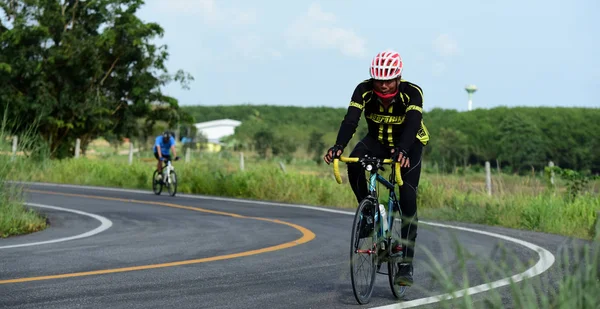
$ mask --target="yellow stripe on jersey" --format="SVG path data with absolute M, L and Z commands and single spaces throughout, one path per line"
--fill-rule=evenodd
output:
M 362 105 L 359 103 L 352 101 L 350 102 L 350 106 L 352 106 L 358 108 L 362 110 L 364 110 L 364 105 Z
M 422 113 L 422 107 L 414 105 L 410 105 L 406 108 L 406 112 L 413 110 L 415 110 L 421 113 Z

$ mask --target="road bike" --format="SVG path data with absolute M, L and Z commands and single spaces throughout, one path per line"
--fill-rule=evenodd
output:
M 399 205 L 399 200 L 394 190 L 396 183 L 401 187 L 403 183 L 400 171 L 400 164 L 389 159 L 382 159 L 370 156 L 360 157 L 342 157 L 334 159 L 333 163 L 334 175 L 337 182 L 341 185 L 342 181 L 339 170 L 339 161 L 360 164 L 364 170 L 370 173 L 369 182 L 369 195 L 360 202 L 355 214 L 352 229 L 350 255 L 351 277 L 354 295 L 359 304 L 367 304 L 370 300 L 374 287 L 376 273 L 387 275 L 380 271 L 381 265 L 387 263 L 387 273 L 391 289 L 394 296 L 399 299 L 405 294 L 407 286 L 395 284 L 394 278 L 398 271 L 398 264 L 403 258 L 403 252 L 401 242 L 401 211 Z M 381 184 L 389 190 L 387 209 L 379 201 L 377 184 Z M 385 171 L 384 165 L 395 163 L 388 180 L 381 176 L 380 171 Z M 364 275 L 359 273 L 364 268 L 369 268 Z
M 177 176 L 175 168 L 172 164 L 171 159 L 163 161 L 162 175 L 160 175 L 158 169 L 155 169 L 153 175 L 152 187 L 155 194 L 160 195 L 164 186 L 166 186 L 168 190 L 170 196 L 175 196 L 177 191 Z M 175 157 L 175 161 L 179 160 L 179 157 Z

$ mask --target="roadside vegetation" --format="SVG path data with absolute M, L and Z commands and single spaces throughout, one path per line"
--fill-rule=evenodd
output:
M 555 175 L 555 185 L 549 183 L 549 172 L 533 176 L 520 176 L 500 174 L 493 175 L 492 196 L 487 194 L 484 174 L 473 172 L 443 175 L 425 170 L 419 190 L 420 218 L 475 223 L 571 236 L 591 240 L 600 207 L 600 181 L 595 178 L 588 178 L 572 171 L 553 168 Z M 189 163 L 182 161 L 174 162 L 180 180 L 178 192 L 305 204 L 332 207 L 354 208 L 356 202 L 343 172 L 344 184 L 338 185 L 333 178 L 330 166 L 318 166 L 310 160 L 300 160 L 287 164 L 275 160 L 267 161 L 247 158 L 244 171 L 240 170 L 238 157 L 207 153 L 203 153 L 201 159 L 196 153 Z M 146 157 L 136 157 L 132 164 L 128 164 L 127 156 L 114 156 L 101 159 L 81 158 L 47 162 L 43 165 L 29 164 L 27 160 L 19 160 L 18 168 L 9 174 L 12 179 L 46 182 L 144 189 L 151 190 L 151 176 L 156 164 L 153 158 L 148 153 Z

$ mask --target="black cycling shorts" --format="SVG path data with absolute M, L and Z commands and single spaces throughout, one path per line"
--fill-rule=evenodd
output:
M 169 160 L 171 159 L 170 155 L 167 155 L 163 154 L 162 157 L 166 159 L 164 160 Z M 157 152 L 154 152 L 154 155 L 157 160 L 159 160 L 160 159 Z

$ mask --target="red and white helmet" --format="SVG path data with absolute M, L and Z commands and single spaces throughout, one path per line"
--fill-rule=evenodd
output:
M 370 66 L 370 75 L 373 79 L 380 80 L 388 80 L 396 78 L 402 75 L 403 64 L 402 59 L 399 53 L 395 51 L 391 50 L 386 50 L 377 54 L 373 59 Z

